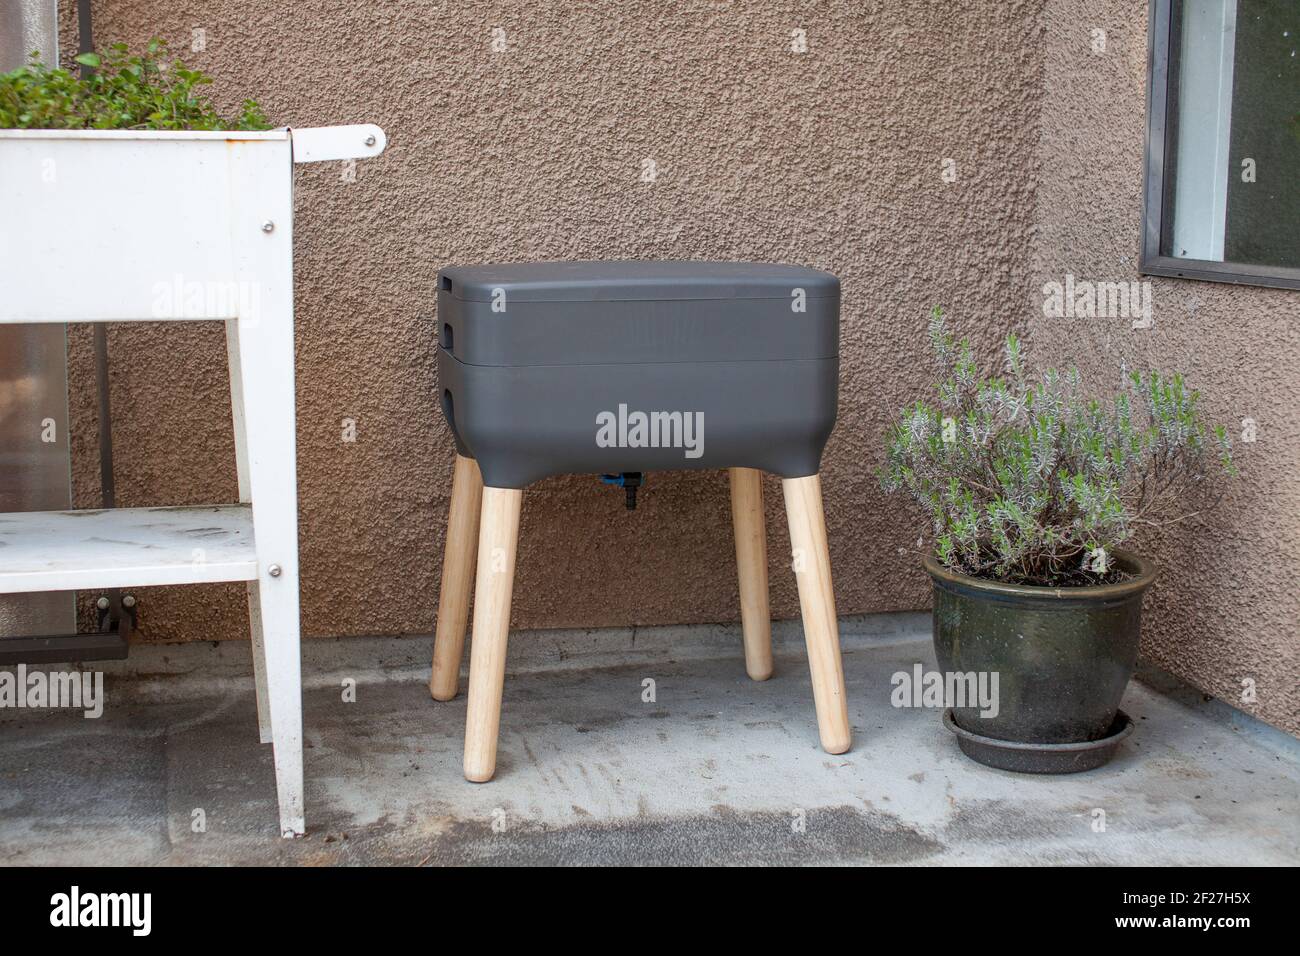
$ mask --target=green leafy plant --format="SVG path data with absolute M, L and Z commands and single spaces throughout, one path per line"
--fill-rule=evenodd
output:
M 113 44 L 105 54 L 83 53 L 75 60 L 88 69 L 85 77 L 40 63 L 35 52 L 29 65 L 0 75 L 0 128 L 200 130 L 264 130 L 271 126 L 255 101 L 245 100 L 239 117 L 224 120 L 200 90 L 212 80 L 200 71 L 187 69 L 179 59 L 164 63 L 166 44 L 157 38 L 150 40 L 143 55 L 133 57 L 125 44 Z
M 935 556 L 943 565 L 961 573 L 1008 583 L 1050 586 L 1076 586 L 1120 581 L 1124 574 L 1110 561 L 1110 552 L 1145 527 L 1179 523 L 1199 514 L 1214 474 L 1237 474 L 1224 428 L 1207 429 L 1198 410 L 1199 393 L 1188 389 L 1181 375 L 1131 373 L 1124 389 L 1106 401 L 1084 398 L 1079 371 L 1048 369 L 1035 378 L 1026 373 L 1022 343 L 1012 334 L 1005 341 L 1005 376 L 988 378 L 979 375 L 968 341 L 954 342 L 940 309 L 933 310 L 929 334 L 943 376 L 935 405 L 917 401 L 887 432 L 887 462 L 880 475 L 885 491 L 910 493 L 933 518 Z

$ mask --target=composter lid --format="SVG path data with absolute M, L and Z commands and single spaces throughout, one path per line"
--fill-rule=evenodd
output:
M 618 260 L 492 264 L 445 268 L 439 274 L 439 287 L 461 301 L 491 301 L 497 289 L 505 289 L 510 300 L 515 302 L 781 298 L 788 301 L 794 288 L 802 288 L 807 298 L 838 297 L 839 280 L 827 272 L 800 266 L 752 262 L 718 262 Z
M 577 261 L 481 265 L 446 268 L 439 273 L 438 298 L 439 335 L 443 352 L 465 364 L 502 366 L 571 365 L 827 359 L 838 355 L 839 280 L 829 273 L 801 266 L 744 262 L 651 261 Z

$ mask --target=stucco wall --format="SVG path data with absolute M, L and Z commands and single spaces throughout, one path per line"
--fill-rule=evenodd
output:
M 1032 282 L 1029 292 L 1030 344 L 1040 362 L 1077 363 L 1089 381 L 1111 388 L 1120 365 L 1183 372 L 1202 393 L 1207 416 L 1228 426 L 1242 474 L 1205 524 L 1138 540 L 1160 565 L 1161 576 L 1145 606 L 1143 656 L 1204 690 L 1291 732 L 1300 732 L 1300 439 L 1300 371 L 1300 292 L 1151 278 L 1154 327 L 1138 331 L 1125 319 L 1059 319 L 1043 317 L 1041 286 L 1071 273 L 1079 280 L 1137 281 L 1141 231 L 1148 12 L 1130 0 L 1050 0 L 1045 9 L 1045 62 Z M 1240 442 L 1245 417 L 1257 421 L 1257 440 L 1251 445 Z M 1106 32 L 1105 54 L 1093 53 L 1092 29 Z M 1246 677 L 1255 680 L 1255 703 L 1242 699 Z
M 432 630 L 453 449 L 436 403 L 433 276 L 441 265 L 489 260 L 630 257 L 784 260 L 829 269 L 843 278 L 841 420 L 826 452 L 824 479 L 839 609 L 845 613 L 924 606 L 928 593 L 914 557 L 897 551 L 915 537 L 911 518 L 881 499 L 873 473 L 887 416 L 921 386 L 924 313 L 936 301 L 981 318 L 1021 296 L 1030 229 L 1038 77 L 1036 2 L 956 7 L 952 4 L 539 3 L 371 4 L 198 2 L 179 5 L 107 0 L 93 6 L 98 43 L 163 36 L 178 50 L 188 49 L 193 27 L 206 30 L 207 49 L 184 57 L 214 75 L 216 97 L 226 105 L 255 94 L 274 121 L 302 125 L 374 120 L 390 133 L 389 150 L 343 183 L 340 164 L 302 166 L 296 171 L 297 343 L 303 626 L 309 635 Z M 735 620 L 738 604 L 725 473 L 652 474 L 637 511 L 625 513 L 621 495 L 587 476 L 545 481 L 526 494 L 513 621 L 520 627 Z M 232 499 L 235 482 L 221 331 L 212 328 L 138 326 L 112 328 L 114 423 L 121 505 Z M 241 587 L 211 587 L 141 593 L 143 636 L 148 640 L 240 637 L 244 626 Z M 798 614 L 778 483 L 767 485 L 774 614 Z M 74 385 L 76 492 L 81 505 L 97 503 L 93 396 Z M 76 334 L 73 378 L 93 382 L 87 334 Z M 807 30 L 808 53 L 791 53 L 791 30 Z M 510 50 L 492 53 L 492 27 L 506 29 Z M 345 416 L 357 420 L 357 442 L 340 441 Z M 958 182 L 941 182 L 941 161 L 955 159 Z M 657 182 L 640 181 L 647 157 L 658 164 Z
M 165 37 L 180 51 L 202 27 L 208 47 L 184 58 L 215 76 L 214 96 L 227 107 L 252 94 L 275 121 L 296 126 L 373 120 L 389 131 L 389 150 L 345 183 L 338 163 L 297 168 L 297 349 L 303 624 L 308 636 L 432 630 L 453 447 L 436 406 L 432 277 L 442 265 L 488 260 L 633 257 L 785 260 L 831 270 L 843 279 L 841 417 L 823 460 L 827 517 L 840 613 L 926 607 L 929 593 L 915 555 L 919 521 L 901 500 L 883 499 L 874 476 L 887 419 L 928 385 L 924 313 L 940 302 L 987 356 L 1010 327 L 1029 328 L 1037 354 L 1054 360 L 1076 345 L 1093 354 L 1120 329 L 1052 325 L 1035 318 L 1044 275 L 1130 274 L 1136 266 L 1142 133 L 1144 14 L 1127 2 L 887 3 L 493 3 L 269 4 L 208 0 L 180 5 L 104 0 L 93 4 L 99 42 Z M 1289 295 L 1169 282 L 1159 284 L 1157 329 L 1141 345 L 1195 374 L 1226 417 L 1255 413 L 1274 448 L 1241 485 L 1221 530 L 1156 551 L 1168 571 L 1153 602 L 1146 653 L 1208 691 L 1231 695 L 1241 672 L 1259 677 L 1261 716 L 1295 732 L 1294 685 L 1296 430 L 1274 356 L 1296 341 Z M 520 627 L 736 620 L 738 612 L 725 474 L 653 474 L 636 513 L 589 476 L 549 480 L 526 493 L 513 622 Z M 232 500 L 235 483 L 221 332 L 217 328 L 126 326 L 112 329 L 114 418 L 122 505 Z M 143 639 L 157 641 L 243 637 L 242 587 L 142 591 Z M 78 505 L 95 505 L 98 491 L 89 332 L 73 333 L 74 472 Z M 778 484 L 766 486 L 774 615 L 798 614 Z M 1087 46 L 1093 19 L 1111 31 L 1111 54 L 1094 60 Z M 340 441 L 343 418 L 357 420 L 357 442 Z M 492 52 L 493 27 L 506 29 L 508 52 Z M 793 29 L 806 30 L 808 53 L 791 52 Z M 640 181 L 645 159 L 657 163 L 657 181 Z M 940 178 L 949 157 L 958 179 Z

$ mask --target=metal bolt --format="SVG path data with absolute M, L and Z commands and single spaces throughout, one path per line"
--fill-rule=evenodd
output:
M 135 607 L 136 601 L 133 595 L 125 595 L 122 599 L 122 605 L 127 608 Z
M 100 596 L 96 602 L 96 607 L 100 610 L 107 610 L 110 605 L 109 599 L 105 596 Z
M 364 139 L 364 144 L 368 147 L 373 147 L 376 143 L 376 137 L 373 135 L 369 135 Z
M 268 568 L 268 573 L 271 577 L 276 578 L 280 577 L 282 573 L 281 567 L 277 564 L 271 564 Z
M 262 225 L 262 231 L 269 234 L 274 231 L 275 227 L 274 221 L 269 220 L 265 220 Z

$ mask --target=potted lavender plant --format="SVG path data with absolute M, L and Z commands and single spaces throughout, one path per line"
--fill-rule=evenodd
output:
M 1154 563 L 1124 548 L 1143 529 L 1190 520 L 1203 510 L 1217 475 L 1236 474 L 1224 428 L 1207 428 L 1199 410 L 1199 395 L 1179 376 L 1136 372 L 1127 376 L 1123 389 L 1105 399 L 1085 398 L 1079 371 L 1049 368 L 1035 377 L 1026 372 L 1022 345 L 1013 334 L 1006 339 L 1004 376 L 981 377 L 967 341 L 955 342 L 936 307 L 929 334 L 942 374 L 935 401 L 906 408 L 887 434 L 887 462 L 880 475 L 886 492 L 906 492 L 925 510 L 933 529 L 933 550 L 922 559 L 934 590 L 933 628 L 937 660 L 945 673 L 998 675 L 999 707 L 954 706 L 945 711 L 945 722 L 969 757 L 992 766 L 1027 772 L 1072 772 L 1103 764 L 1132 727 L 1118 706 L 1138 657 L 1142 597 L 1157 577 Z

